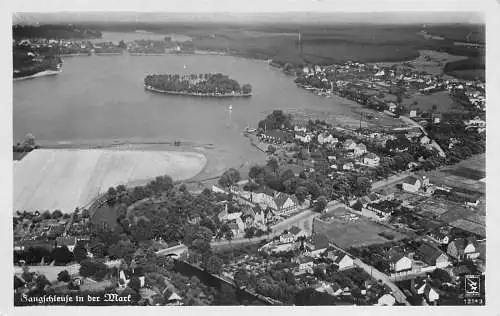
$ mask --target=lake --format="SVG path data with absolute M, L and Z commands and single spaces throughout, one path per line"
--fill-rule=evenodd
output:
M 22 140 L 27 133 L 33 133 L 40 144 L 73 143 L 120 140 L 149 141 L 165 141 L 184 140 L 199 144 L 213 144 L 249 157 L 256 154 L 257 149 L 250 146 L 241 131 L 248 126 L 255 127 L 265 114 L 275 109 L 293 109 L 297 111 L 314 111 L 327 114 L 339 122 L 358 121 L 358 115 L 353 113 L 353 103 L 335 96 L 331 99 L 320 97 L 297 87 L 291 78 L 266 62 L 226 56 L 199 55 L 132 56 L 124 55 L 75 57 L 64 58 L 63 72 L 58 75 L 13 82 L 13 141 Z M 161 95 L 145 91 L 143 85 L 145 75 L 155 73 L 204 73 L 219 72 L 228 75 L 243 84 L 250 83 L 255 93 L 249 98 L 205 98 Z M 227 110 L 230 103 L 233 111 Z

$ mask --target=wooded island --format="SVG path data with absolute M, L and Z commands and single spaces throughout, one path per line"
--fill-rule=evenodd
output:
M 232 79 L 225 75 L 218 73 L 213 74 L 190 74 L 186 75 L 174 74 L 161 74 L 147 75 L 144 80 L 145 88 L 150 91 L 169 94 L 200 96 L 230 97 L 237 96 L 242 96 L 247 97 L 252 95 L 252 86 L 249 84 L 240 85 L 236 80 Z

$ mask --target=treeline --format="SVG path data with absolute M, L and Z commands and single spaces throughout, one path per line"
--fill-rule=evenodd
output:
M 252 86 L 249 84 L 240 85 L 237 81 L 219 73 L 214 74 L 200 74 L 182 75 L 176 74 L 148 75 L 144 80 L 145 85 L 163 91 L 179 92 L 184 93 L 214 94 L 218 93 L 223 94 L 239 93 L 248 94 L 252 93 Z
M 15 58 L 14 64 L 14 68 L 13 77 L 16 78 L 20 78 L 29 76 L 34 75 L 43 71 L 51 70 L 53 71 L 57 71 L 59 66 L 62 62 L 61 58 L 57 56 L 46 56 L 41 60 L 36 61 L 27 59 L 21 59 Z
M 36 26 L 28 25 L 14 25 L 12 30 L 14 39 L 31 38 L 65 39 L 74 38 L 82 39 L 89 38 L 101 38 L 103 34 L 99 31 L 87 28 L 83 26 L 71 25 L 61 25 L 47 24 L 45 25 Z

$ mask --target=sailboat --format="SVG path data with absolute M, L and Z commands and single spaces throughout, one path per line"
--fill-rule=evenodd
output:
M 185 65 L 182 67 L 185 69 L 188 67 Z
M 228 107 L 229 111 L 232 111 L 232 106 L 231 103 Z

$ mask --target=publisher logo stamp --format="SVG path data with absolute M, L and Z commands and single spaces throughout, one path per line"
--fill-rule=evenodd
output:
M 465 275 L 465 295 L 468 297 L 480 296 L 480 277 L 477 275 Z

